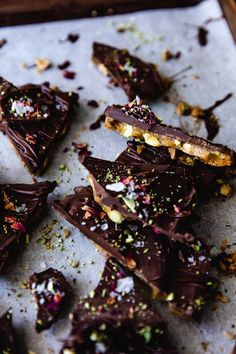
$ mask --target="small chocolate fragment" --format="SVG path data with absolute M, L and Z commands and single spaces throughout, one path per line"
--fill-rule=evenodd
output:
M 131 55 L 126 49 L 120 49 L 107 45 L 95 42 L 93 45 L 93 61 L 104 74 L 111 76 L 113 81 L 123 88 L 130 100 L 134 99 L 137 95 L 143 99 L 152 99 L 160 97 L 165 89 L 164 83 L 154 64 L 147 63 L 136 57 Z
M 0 270 L 5 265 L 14 261 L 18 253 L 18 249 L 25 244 L 26 234 L 33 228 L 35 224 L 42 216 L 46 206 L 48 194 L 52 192 L 56 186 L 56 182 L 49 182 L 43 182 L 32 184 L 1 184 L 0 187 Z
M 0 353 L 3 354 L 18 354 L 22 351 L 19 350 L 19 344 L 18 342 L 16 333 L 12 323 L 12 311 L 8 310 L 5 314 L 0 317 Z
M 236 274 L 236 251 L 230 253 L 224 252 L 223 252 L 216 256 L 214 261 L 215 263 L 218 267 L 221 272 L 225 274 Z
M 37 332 L 49 329 L 53 324 L 57 322 L 66 302 L 71 291 L 71 287 L 67 281 L 62 273 L 53 268 L 49 268 L 41 273 L 34 273 L 29 279 L 29 287 L 31 292 L 34 296 L 38 312 L 37 313 L 37 318 L 35 327 Z
M 50 88 L 49 83 L 45 83 L 38 85 L 29 84 L 18 88 L 17 95 L 20 91 L 19 101 L 9 102 L 9 96 L 14 97 L 12 87 L 9 94 L 9 88 L 5 97 L 4 95 L 1 100 L 2 118 L 4 120 L 1 127 L 3 132 L 5 132 L 24 164 L 32 174 L 42 174 L 48 164 L 49 158 L 53 152 L 53 148 L 58 139 L 64 136 L 70 125 L 71 116 L 75 105 L 78 99 L 78 95 L 72 92 L 63 92 L 57 89 Z M 22 102 L 27 98 L 27 102 L 32 100 L 39 107 L 39 111 L 35 107 L 27 106 L 28 108 L 22 112 Z M 14 105 L 14 111 L 12 111 L 12 106 L 14 102 L 19 102 Z M 40 111 L 39 116 L 33 114 Z M 41 114 L 43 110 L 44 114 Z
M 105 126 L 109 129 L 116 131 L 127 138 L 132 137 L 145 140 L 144 141 L 149 145 L 156 147 L 163 146 L 176 149 L 181 151 L 200 160 L 206 164 L 218 167 L 231 167 L 235 165 L 235 152 L 227 147 L 219 144 L 215 144 L 202 138 L 196 136 L 192 136 L 186 133 L 179 128 L 168 126 L 164 124 L 161 124 L 160 119 L 151 110 L 147 105 L 143 105 L 140 100 L 137 99 L 132 102 L 123 106 L 115 105 L 107 107 L 104 113 L 106 115 Z
M 100 281 L 96 289 L 90 293 L 90 295 L 84 299 L 79 300 L 77 306 L 72 315 L 72 330 L 68 339 L 65 342 L 61 354 L 73 353 L 74 354 L 84 353 L 91 354 L 101 353 L 110 354 L 125 354 L 138 353 L 147 354 L 151 353 L 170 354 L 176 353 L 169 340 L 166 325 L 160 316 L 145 299 L 145 292 L 138 285 L 130 274 L 124 269 L 117 264 L 115 260 L 110 258 L 107 261 Z
M 7 42 L 7 40 L 3 38 L 3 39 L 0 40 L 0 50 Z
M 173 221 L 173 225 L 190 215 L 195 204 L 195 191 L 192 177 L 188 170 L 183 166 L 159 165 L 135 164 L 133 165 L 116 162 L 112 162 L 91 157 L 85 157 L 82 162 L 89 172 L 89 180 L 93 189 L 94 197 L 95 201 L 100 204 L 111 220 L 116 223 L 120 223 L 124 220 L 137 221 L 141 222 L 144 226 L 151 225 L 163 232 L 165 228 L 167 232 L 175 230 L 175 226 L 171 227 Z M 171 223 L 166 222 L 166 218 L 171 220 Z
M 90 239 L 96 243 L 106 255 L 114 257 L 121 264 L 127 267 L 131 270 L 151 288 L 155 297 L 160 298 L 167 301 L 171 310 L 176 314 L 184 318 L 199 317 L 204 306 L 204 303 L 215 283 L 210 276 L 209 272 L 211 265 L 211 261 L 208 250 L 201 240 L 195 237 L 191 243 L 180 243 L 170 239 L 163 234 L 155 234 L 150 226 L 144 228 L 136 223 L 126 221 L 121 224 L 114 224 L 106 215 L 98 204 L 94 202 L 91 187 L 76 187 L 74 194 L 70 195 L 59 201 L 55 201 L 53 205 L 55 209 L 61 213 L 67 220 L 78 228 Z

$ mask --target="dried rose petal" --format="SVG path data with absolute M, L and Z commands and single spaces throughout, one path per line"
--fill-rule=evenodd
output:
M 69 79 L 71 80 L 75 78 L 76 74 L 75 72 L 71 71 L 65 70 L 63 73 L 64 78 Z

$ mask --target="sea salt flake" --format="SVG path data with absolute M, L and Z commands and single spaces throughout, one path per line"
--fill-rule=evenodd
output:
M 108 184 L 106 185 L 106 189 L 112 191 L 116 192 L 120 192 L 124 190 L 127 187 L 121 182 L 115 182 L 117 183 Z

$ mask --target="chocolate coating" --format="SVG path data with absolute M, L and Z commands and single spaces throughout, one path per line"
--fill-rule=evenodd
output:
M 38 115 L 31 117 L 35 112 L 26 113 L 23 117 L 17 116 L 8 111 L 10 107 L 2 117 L 2 129 L 7 135 L 16 151 L 24 164 L 32 174 L 42 174 L 48 163 L 49 158 L 53 152 L 53 148 L 58 139 L 64 135 L 69 128 L 71 115 L 78 98 L 77 94 L 59 91 L 58 89 L 52 89 L 47 82 L 40 85 L 29 84 L 18 88 L 21 96 L 30 98 L 35 105 L 37 105 Z M 17 112 L 21 110 L 18 106 Z
M 40 273 L 34 273 L 29 279 L 29 287 L 31 292 L 34 296 L 36 304 L 38 310 L 37 314 L 37 318 L 35 326 L 37 333 L 48 329 L 55 323 L 56 323 L 65 305 L 65 303 L 71 291 L 71 287 L 62 273 L 57 270 L 52 268 L 49 268 L 44 271 Z
M 135 164 L 133 165 L 116 162 L 112 162 L 91 157 L 84 157 L 83 164 L 89 171 L 94 194 L 98 198 L 101 205 L 105 206 L 112 210 L 118 210 L 123 216 L 127 220 L 139 221 L 145 225 L 157 225 L 161 231 L 166 225 L 166 218 L 175 218 L 179 219 L 188 217 L 191 213 L 195 202 L 195 191 L 192 177 L 188 170 L 183 166 L 172 166 L 167 164 L 159 165 Z M 167 223 L 167 229 L 173 231 Z M 115 190 L 118 182 L 119 189 Z
M 96 289 L 86 298 L 79 301 L 73 315 L 71 334 L 65 343 L 61 353 L 66 354 L 65 349 L 69 349 L 74 353 L 79 353 L 94 354 L 100 352 L 112 354 L 116 354 L 141 353 L 146 354 L 150 353 L 169 354 L 174 354 L 175 352 L 170 343 L 165 323 L 158 314 L 145 299 L 144 293 L 127 271 L 118 265 L 114 259 L 108 259 L 101 279 Z
M 56 182 L 47 182 L 43 182 L 32 184 L 1 184 L 0 187 L 0 263 L 0 269 L 8 262 L 15 260 L 18 250 L 25 242 L 25 236 L 34 226 L 34 225 L 42 216 L 46 206 L 48 194 L 52 192 L 56 186 Z
M 188 161 L 190 157 L 187 155 L 179 151 L 175 151 L 174 157 L 172 157 L 167 147 L 153 147 L 141 142 L 133 140 L 127 142 L 127 149 L 122 152 L 115 161 L 127 164 L 132 163 L 161 164 L 167 164 L 179 166 L 184 165 L 185 169 L 189 170 L 193 177 L 194 183 L 198 198 L 205 199 L 212 195 L 216 191 L 219 189 L 219 185 L 216 180 L 220 179 L 226 181 L 235 176 L 235 170 L 227 168 L 218 168 L 207 165 L 198 160 L 191 159 L 191 165 Z
M 98 204 L 93 201 L 93 196 L 91 187 L 77 187 L 74 194 L 70 195 L 59 201 L 55 201 L 53 205 L 68 221 L 80 229 L 80 231 L 96 243 L 103 251 L 106 255 L 114 257 L 117 261 L 130 269 L 141 279 L 151 287 L 155 295 L 160 295 L 167 300 L 171 309 L 177 314 L 186 318 L 199 316 L 203 307 L 205 299 L 213 285 L 213 281 L 208 273 L 211 266 L 211 262 L 208 249 L 201 240 L 195 237 L 191 243 L 182 243 L 174 241 L 162 234 L 157 234 L 149 227 L 143 228 L 132 222 L 123 222 L 121 225 L 115 224 L 109 219 Z
M 161 96 L 165 88 L 163 81 L 154 64 L 147 63 L 132 55 L 125 49 L 120 49 L 100 43 L 95 42 L 93 45 L 93 60 L 98 66 L 103 65 L 116 84 L 122 87 L 130 100 L 134 99 L 137 95 L 143 99 L 153 99 Z
M 155 115 L 148 106 L 144 106 L 136 102 L 132 106 L 128 105 L 123 106 L 113 105 L 107 107 L 104 113 L 108 119 L 110 118 L 115 121 L 125 123 L 133 127 L 136 127 L 142 130 L 151 134 L 153 133 L 165 138 L 169 138 L 173 141 L 177 140 L 179 142 L 176 147 L 177 149 L 182 150 L 182 144 L 186 143 L 192 146 L 197 147 L 204 149 L 215 154 L 224 154 L 228 156 L 229 162 L 227 166 L 235 166 L 235 152 L 227 147 L 220 144 L 215 144 L 210 141 L 204 139 L 196 136 L 189 135 L 179 128 L 166 125 L 161 123 L 159 119 Z

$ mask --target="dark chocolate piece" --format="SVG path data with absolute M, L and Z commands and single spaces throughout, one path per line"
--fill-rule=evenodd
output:
M 156 147 L 163 146 L 176 149 L 196 158 L 207 164 L 218 167 L 231 167 L 235 165 L 235 152 L 227 147 L 219 144 L 215 144 L 202 138 L 190 135 L 186 133 L 179 128 L 168 126 L 161 123 L 159 118 L 151 110 L 147 105 L 143 105 L 141 101 L 137 99 L 129 104 L 122 106 L 115 105 L 107 107 L 104 113 L 106 115 L 105 126 L 110 129 L 114 130 L 126 137 L 132 137 L 142 139 L 149 145 Z
M 98 66 L 102 72 L 112 77 L 113 81 L 123 88 L 130 100 L 134 99 L 137 95 L 143 99 L 153 99 L 161 96 L 165 88 L 164 83 L 154 64 L 147 63 L 132 55 L 125 49 L 120 49 L 96 42 L 93 45 L 93 60 Z
M 0 317 L 0 353 L 3 354 L 18 354 L 22 351 L 19 350 L 19 344 L 18 342 L 16 333 L 12 323 L 12 311 L 8 310 L 5 314 Z
M 187 155 L 178 150 L 174 150 L 163 147 L 153 147 L 144 143 L 136 141 L 127 141 L 127 149 L 122 152 L 116 160 L 116 161 L 127 164 L 134 163 L 161 164 L 168 164 L 180 166 L 183 165 L 189 170 L 193 177 L 194 183 L 198 198 L 205 199 L 213 195 L 213 193 L 218 191 L 220 186 L 218 182 L 220 180 L 226 182 L 235 175 L 235 171 L 229 168 L 221 168 L 207 165 L 198 160 Z
M 29 287 L 31 292 L 34 296 L 38 312 L 37 313 L 37 318 L 35 326 L 37 332 L 49 329 L 53 324 L 57 322 L 66 302 L 71 291 L 71 287 L 62 273 L 53 268 L 49 268 L 44 271 L 40 273 L 34 273 L 29 279 Z
M 160 165 L 132 164 L 133 165 L 116 162 L 112 162 L 91 157 L 85 157 L 82 164 L 89 170 L 89 180 L 93 189 L 94 197 L 97 203 L 101 205 L 113 222 L 120 223 L 125 219 L 142 222 L 144 226 L 151 225 L 157 232 L 171 231 L 175 231 L 176 221 L 177 223 L 190 215 L 196 203 L 195 196 L 195 191 L 192 177 L 188 170 L 183 166 Z M 165 220 L 170 219 L 170 224 Z
M 101 279 L 96 289 L 90 293 L 88 297 L 79 301 L 75 310 L 72 316 L 72 330 L 69 337 L 65 342 L 61 354 L 71 353 L 75 354 L 80 353 L 95 354 L 99 353 L 114 354 L 143 353 L 175 354 L 175 352 L 169 340 L 166 325 L 160 316 L 145 299 L 145 292 L 138 285 L 127 271 L 118 265 L 114 259 L 108 259 Z
M 35 224 L 42 216 L 46 206 L 48 194 L 52 192 L 56 186 L 56 182 L 49 182 L 43 182 L 32 184 L 0 184 L 0 224 L 1 228 L 0 233 L 0 269 L 7 263 L 15 260 L 19 247 L 26 243 L 26 236 L 30 230 L 34 227 Z
M 170 309 L 179 315 L 186 318 L 199 316 L 204 305 L 205 300 L 214 284 L 209 274 L 209 270 L 211 265 L 211 261 L 207 247 L 196 236 L 191 243 L 180 243 L 171 240 L 163 234 L 155 234 L 150 227 L 143 228 L 136 224 L 131 222 L 123 222 L 121 225 L 115 224 L 109 219 L 98 204 L 94 202 L 91 187 L 75 188 L 75 193 L 66 197 L 59 201 L 54 202 L 54 208 L 60 212 L 68 221 L 80 229 L 80 231 L 97 244 L 106 255 L 115 257 L 118 262 L 132 270 L 135 274 L 152 288 L 154 296 L 166 300 L 169 304 Z
M 12 103 L 8 107 L 6 103 L 8 95 L 6 95 L 6 102 L 1 102 L 1 106 L 6 108 L 2 117 L 2 130 L 6 133 L 17 153 L 18 153 L 24 164 L 32 174 L 42 174 L 48 163 L 49 158 L 53 152 L 53 148 L 57 140 L 65 134 L 69 127 L 72 112 L 78 98 L 77 94 L 70 92 L 64 92 L 51 88 L 47 82 L 40 85 L 29 84 L 18 88 L 21 97 L 26 97 L 33 102 L 37 102 L 39 108 L 33 108 L 38 113 L 37 109 L 42 112 L 34 117 L 34 113 L 27 109 L 21 118 L 21 104 L 14 106 L 15 111 L 12 110 Z M 45 110 L 43 116 L 41 113 Z M 10 96 L 12 96 L 12 89 L 11 92 Z M 16 112 L 17 116 L 13 113 Z M 33 119 L 31 116 L 33 113 Z

